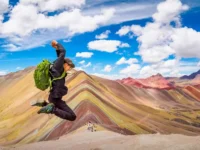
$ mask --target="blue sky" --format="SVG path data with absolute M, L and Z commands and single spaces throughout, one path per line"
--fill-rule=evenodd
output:
M 85 0 L 69 1 L 61 0 L 58 2 L 54 0 L 33 1 L 29 0 L 13 1 L 3 0 L 4 2 L 0 9 L 0 75 L 2 75 L 20 70 L 30 66 L 35 66 L 43 59 L 48 59 L 52 61 L 56 59 L 56 55 L 55 51 L 50 45 L 51 40 L 57 40 L 66 48 L 67 52 L 66 56 L 72 59 L 76 65 L 76 69 L 83 70 L 90 74 L 92 74 L 107 78 L 116 79 L 124 78 L 129 76 L 135 78 L 144 78 L 159 73 L 165 76 L 180 76 L 192 73 L 200 69 L 200 20 L 198 19 L 200 15 L 200 2 L 197 0 L 168 0 L 164 1 L 156 0 L 150 0 L 147 2 L 143 0 L 121 0 L 117 1 L 111 0 Z

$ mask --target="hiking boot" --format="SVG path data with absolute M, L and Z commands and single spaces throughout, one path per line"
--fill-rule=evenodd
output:
M 47 113 L 48 114 L 52 113 L 55 106 L 53 103 L 49 103 L 49 104 L 41 108 L 38 112 L 38 114 L 43 113 Z
M 31 104 L 31 106 L 35 106 L 42 107 L 46 106 L 48 103 L 45 101 L 41 102 L 36 102 L 33 104 Z

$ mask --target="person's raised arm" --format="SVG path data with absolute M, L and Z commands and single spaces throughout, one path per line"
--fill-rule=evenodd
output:
M 58 57 L 54 62 L 53 67 L 58 71 L 61 73 L 63 72 L 63 68 L 64 60 L 66 52 L 65 48 L 60 44 L 56 41 L 54 41 L 56 40 L 52 41 L 52 48 L 53 46 L 56 50 L 57 56 Z

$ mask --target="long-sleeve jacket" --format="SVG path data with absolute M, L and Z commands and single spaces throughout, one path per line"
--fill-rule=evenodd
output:
M 51 79 L 56 78 L 61 76 L 64 71 L 64 67 L 63 67 L 65 55 L 66 53 L 66 51 L 62 45 L 58 43 L 57 46 L 57 51 L 56 49 L 57 56 L 58 58 L 54 61 L 52 66 L 50 67 L 50 71 Z M 52 97 L 59 98 L 67 94 L 68 90 L 68 89 L 65 85 L 65 78 L 67 75 L 63 78 L 58 80 L 53 81 L 52 84 L 52 89 L 50 91 L 50 95 L 51 93 Z

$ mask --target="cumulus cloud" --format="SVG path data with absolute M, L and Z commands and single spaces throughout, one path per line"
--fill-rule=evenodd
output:
M 3 23 L 2 22 L 4 18 L 3 14 L 8 11 L 9 5 L 9 0 L 1 0 L 0 11 L 0 31 Z M 0 36 L 1 38 L 1 33 Z
M 88 43 L 88 48 L 91 50 L 95 50 L 109 52 L 111 53 L 117 50 L 117 47 L 120 46 L 121 42 L 117 40 L 95 40 L 97 41 L 92 41 Z
M 139 50 L 136 54 L 141 55 L 144 62 L 153 63 L 157 63 L 167 58 L 171 55 L 175 55 L 179 57 L 189 58 L 190 57 L 200 57 L 199 49 L 200 45 L 200 32 L 198 32 L 193 29 L 186 27 L 181 27 L 180 16 L 181 13 L 189 8 L 187 5 L 182 4 L 180 0 L 167 0 L 160 3 L 157 7 L 157 12 L 153 16 L 153 22 L 147 23 L 144 27 L 136 25 L 122 27 L 117 33 L 121 36 L 129 34 L 133 34 L 133 36 L 137 36 L 137 40 L 139 43 Z M 171 24 L 174 22 L 175 26 Z
M 199 67 L 196 62 L 192 62 L 184 61 L 177 57 L 177 58 L 159 62 L 154 64 L 143 66 L 145 67 L 142 67 L 139 73 L 139 77 L 141 77 L 145 78 L 159 73 L 163 75 L 164 76 L 178 77 L 182 76 L 186 74 L 190 74 L 199 70 Z
M 196 57 L 200 58 L 199 47 L 200 49 L 200 32 L 194 31 L 196 30 L 189 28 L 185 27 L 183 28 L 179 28 L 175 30 L 173 35 L 171 37 L 173 42 L 170 43 L 170 46 L 175 50 L 177 55 L 180 56 L 187 58 L 192 57 Z
M 0 11 L 0 15 L 1 15 L 7 11 L 9 6 L 9 0 L 1 0 Z
M 7 39 L 7 44 L 12 44 L 16 46 L 15 51 L 20 50 L 26 49 L 39 46 L 46 43 L 54 38 L 59 39 L 69 38 L 77 34 L 94 31 L 94 30 L 103 25 L 112 17 L 115 11 L 113 8 L 102 10 L 99 14 L 95 15 L 83 15 L 81 11 L 78 7 L 86 2 L 83 0 L 74 1 L 70 0 L 68 1 L 62 0 L 58 2 L 53 0 L 39 0 L 33 1 L 27 0 L 22 0 L 14 6 L 9 13 L 10 16 L 9 19 L 2 23 L 0 23 L 0 36 Z M 48 17 L 48 13 L 42 12 L 45 11 L 49 12 L 53 11 L 57 11 L 61 8 L 63 10 L 53 15 Z M 31 46 L 25 44 L 17 45 L 20 43 L 15 39 L 20 39 L 21 42 L 28 39 Z M 53 37 L 48 34 L 53 31 L 55 35 Z M 64 32 L 57 34 L 57 31 L 62 29 Z M 40 36 L 37 35 L 43 35 L 46 34 L 45 40 Z M 1 4 L 0 11 L 4 10 Z M 38 38 L 39 40 L 30 41 L 34 38 L 34 39 Z M 68 7 L 73 7 L 73 9 L 69 10 Z M 13 50 L 13 47 L 10 48 Z M 36 42 L 41 41 L 43 42 Z
M 125 47 L 129 47 L 129 44 L 125 43 L 120 42 L 122 41 L 114 40 L 94 40 L 96 41 L 92 41 L 88 43 L 88 48 L 91 50 L 95 50 L 100 51 L 107 52 L 111 53 L 115 51 L 119 48 Z
M 190 8 L 186 5 L 183 5 L 180 0 L 167 0 L 164 2 L 160 3 L 157 7 L 157 11 L 154 15 L 153 13 L 153 18 L 155 21 L 156 22 L 163 24 L 168 24 L 173 21 L 178 22 L 178 24 L 180 20 L 179 16 L 181 12 L 189 9 Z
M 125 74 L 129 76 L 133 76 L 131 75 L 136 74 L 139 72 L 140 68 L 141 68 L 139 64 L 132 64 L 128 66 L 120 71 L 120 74 Z
M 20 3 L 26 5 L 31 5 L 29 4 L 37 5 L 39 10 L 40 11 L 45 12 L 43 11 L 52 12 L 58 10 L 66 9 L 68 8 L 79 7 L 84 4 L 85 4 L 85 0 L 75 0 L 77 1 L 71 0 L 61 0 L 57 1 L 53 0 L 33 0 L 35 1 L 31 0 L 20 0 Z
M 141 55 L 144 62 L 155 63 L 159 62 L 164 59 L 169 57 L 169 55 L 174 54 L 174 50 L 171 47 L 167 46 L 155 46 L 151 48 L 141 49 L 138 53 L 134 53 L 137 54 Z
M 77 54 L 76 52 L 76 57 L 89 58 L 91 58 L 93 54 L 92 52 L 82 52 L 80 53 L 79 51 Z
M 100 34 L 101 35 L 96 35 L 95 38 L 97 39 L 101 39 L 99 40 L 103 39 L 107 39 L 109 34 L 111 33 L 110 30 L 106 30 L 106 31 Z
M 132 65 L 130 64 L 137 63 L 138 63 L 138 60 L 135 58 L 131 58 L 127 60 L 125 59 L 127 58 L 123 57 L 115 63 L 117 64 L 115 65 L 127 64 Z
M 111 18 L 114 12 L 114 10 L 113 9 L 103 10 L 101 15 L 91 16 L 86 16 L 82 15 L 80 9 L 74 9 L 71 11 L 65 11 L 60 13 L 60 14 L 52 16 L 47 16 L 43 13 L 38 13 L 38 8 L 34 5 L 24 5 L 20 3 L 20 4 L 16 5 L 11 12 L 10 19 L 2 25 L 1 33 L 7 35 L 5 34 L 12 35 L 25 36 L 31 34 L 31 33 L 40 29 L 51 29 L 66 28 L 66 33 L 68 30 L 69 34 L 69 35 L 73 35 L 77 33 L 82 33 L 95 30 L 97 28 L 101 25 L 103 24 Z
M 115 33 L 119 35 L 119 36 L 123 36 L 129 33 L 130 31 L 130 26 L 123 26 L 120 30 Z
M 120 43 L 122 44 L 118 47 L 123 48 L 129 48 L 131 46 L 127 43 Z
M 112 69 L 111 65 L 106 65 L 104 68 L 105 73 L 106 72 L 110 72 Z
M 179 59 L 170 59 L 172 60 L 162 61 L 160 62 L 155 64 L 149 65 L 145 65 L 147 66 L 142 67 L 139 73 L 139 75 L 140 77 L 144 77 L 145 78 L 159 73 L 165 76 L 176 76 L 174 77 L 180 76 L 179 69 Z

